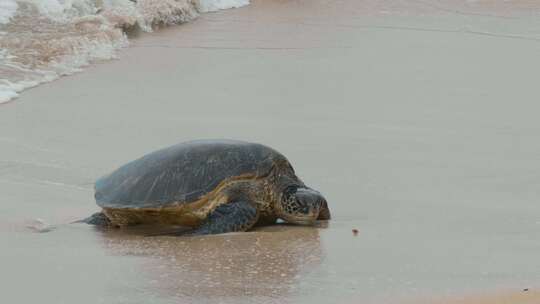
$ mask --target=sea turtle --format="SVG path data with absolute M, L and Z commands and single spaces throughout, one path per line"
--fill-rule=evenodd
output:
M 89 224 L 117 226 L 124 226 L 141 224 L 192 227 L 187 234 L 198 235 L 215 234 L 238 231 L 246 231 L 257 225 L 273 224 L 279 219 L 292 224 L 311 225 L 317 220 L 330 220 L 330 213 L 326 200 L 319 192 L 308 187 L 296 176 L 293 168 L 287 159 L 277 151 L 261 144 L 232 140 L 200 140 L 181 143 L 149 154 L 125 165 L 110 174 L 99 179 L 95 184 L 95 200 L 102 210 L 83 221 Z M 184 230 L 172 234 L 186 234 Z

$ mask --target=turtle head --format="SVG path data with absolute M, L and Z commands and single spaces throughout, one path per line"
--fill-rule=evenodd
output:
M 281 198 L 276 207 L 277 216 L 289 223 L 305 225 L 313 225 L 319 216 L 320 211 L 326 204 L 326 200 L 319 192 L 309 188 L 291 186 L 285 189 L 281 196 Z

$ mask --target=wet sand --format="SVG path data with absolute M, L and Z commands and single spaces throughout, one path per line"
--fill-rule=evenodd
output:
M 138 37 L 120 55 L 120 60 L 92 66 L 85 72 L 24 92 L 19 99 L 0 107 L 0 259 L 2 299 L 15 303 L 411 303 L 498 303 L 536 303 L 540 286 L 540 186 L 540 136 L 538 80 L 540 76 L 540 20 L 533 2 L 509 1 L 520 7 L 496 6 L 483 1 L 453 6 L 444 1 L 431 6 L 421 1 L 387 2 L 322 1 L 254 1 L 250 7 L 205 15 L 195 22 Z M 122 164 L 161 147 L 196 138 L 220 138 L 225 137 L 265 143 L 286 154 L 305 183 L 325 193 L 335 219 L 316 228 L 281 226 L 245 233 L 187 239 L 168 237 L 144 238 L 137 229 L 122 231 L 101 231 L 85 225 L 66 224 L 96 211 L 92 187 L 95 179 Z M 36 233 L 26 227 L 39 218 L 59 228 L 47 233 Z
M 444 304 L 515 304 L 533 304 L 538 303 L 540 298 L 540 294 L 538 291 L 534 292 L 534 291 L 523 290 L 518 292 L 508 292 L 506 293 L 498 292 L 494 294 L 486 295 L 463 296 L 457 297 L 450 297 L 443 300 L 437 299 L 433 299 L 421 301 L 417 300 L 413 303 L 421 304 L 421 303 Z

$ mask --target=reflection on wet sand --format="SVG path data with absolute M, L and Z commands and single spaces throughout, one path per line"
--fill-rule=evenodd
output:
M 219 298 L 220 303 L 228 302 L 235 303 L 244 300 L 257 303 L 271 301 L 288 302 L 303 276 L 319 267 L 323 254 L 320 243 L 319 228 L 277 225 L 256 230 L 258 231 L 199 237 L 146 237 L 122 229 L 102 232 L 103 242 L 113 255 L 149 257 L 148 263 L 140 265 L 141 280 L 146 281 L 145 285 L 154 292 L 159 292 L 162 296 L 185 302 L 212 302 Z

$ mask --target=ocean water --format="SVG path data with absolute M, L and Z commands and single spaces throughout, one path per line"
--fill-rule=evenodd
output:
M 250 0 L 76 0 L 0 0 L 0 103 L 12 100 L 23 90 L 79 71 L 90 63 L 113 59 L 118 49 L 129 44 L 126 32 L 135 28 L 150 32 L 157 26 L 172 25 L 191 21 L 202 13 L 248 5 Z

